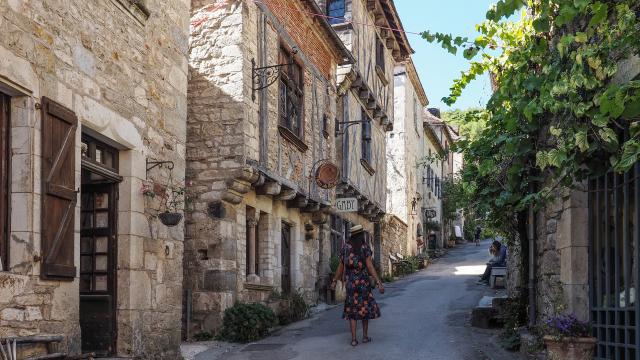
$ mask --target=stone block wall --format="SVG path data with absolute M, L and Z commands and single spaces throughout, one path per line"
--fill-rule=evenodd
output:
M 389 258 L 389 254 L 394 254 L 399 253 L 404 255 L 408 254 L 407 244 L 408 232 L 409 230 L 407 224 L 405 223 L 395 215 L 385 215 L 382 225 L 381 256 L 380 262 L 382 274 L 391 274 L 392 272 L 391 262 Z
M 173 180 L 183 182 L 185 145 L 188 15 L 188 0 L 145 0 L 149 16 L 128 1 L 116 0 L 97 2 L 50 0 L 38 1 L 12 0 L 0 3 L 0 59 L 0 90 L 12 96 L 12 182 L 10 271 L 0 273 L 0 336 L 24 336 L 38 334 L 63 334 L 66 338 L 64 346 L 71 355 L 80 352 L 79 301 L 79 282 L 77 277 L 69 282 L 40 279 L 41 160 L 40 99 L 45 96 L 75 112 L 79 121 L 76 137 L 76 187 L 80 187 L 81 152 L 80 139 L 84 130 L 119 147 L 119 171 L 124 180 L 118 185 L 117 322 L 117 355 L 126 357 L 175 359 L 180 341 L 180 329 L 182 286 L 182 226 L 167 230 L 155 216 L 160 209 L 154 204 L 146 202 L 140 191 L 143 182 L 150 181 L 166 185 L 169 175 L 166 169 L 145 173 L 145 159 L 174 161 Z M 79 269 L 79 252 L 80 204 L 78 200 L 75 227 L 76 231 L 75 266 Z
M 576 191 L 572 192 L 564 191 L 563 196 L 536 215 L 536 285 L 538 322 L 557 313 L 572 313 L 584 320 L 589 319 L 588 280 L 588 242 L 587 193 Z

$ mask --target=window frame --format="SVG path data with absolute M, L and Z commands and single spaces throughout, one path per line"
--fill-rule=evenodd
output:
M 325 10 L 328 17 L 328 22 L 332 25 L 341 24 L 346 22 L 346 0 L 327 0 L 326 3 Z M 343 6 L 332 10 L 331 6 L 339 3 Z M 341 10 L 341 12 L 335 13 L 335 12 Z
M 361 124 L 361 163 L 366 170 L 372 175 L 376 172 L 372 165 L 373 163 L 373 151 L 372 147 L 373 139 L 373 134 L 372 119 L 368 115 L 365 109 L 363 107 L 361 110 L 362 118 L 363 122 Z
M 0 162 L 0 226 L 2 226 L 0 237 L 0 263 L 1 261 L 0 271 L 9 271 L 9 244 L 11 224 L 10 218 L 11 209 L 10 205 L 11 193 L 11 158 L 12 154 L 11 147 L 11 99 L 9 95 L 0 92 L 0 148 L 2 148 L 2 158 Z
M 281 45 L 278 54 L 279 64 L 284 64 L 279 68 L 278 93 L 278 127 L 280 134 L 288 140 L 301 151 L 305 151 L 309 148 L 304 142 L 304 74 L 305 70 L 302 64 L 294 58 L 292 51 L 288 49 L 285 45 Z M 292 110 L 297 110 L 297 116 L 294 124 L 292 118 Z M 293 107 L 289 108 L 290 99 L 294 99 Z

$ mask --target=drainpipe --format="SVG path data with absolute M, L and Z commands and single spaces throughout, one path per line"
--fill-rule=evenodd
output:
M 530 204 L 528 210 L 528 226 L 527 233 L 529 249 L 529 279 L 528 286 L 529 308 L 529 327 L 532 328 L 536 325 L 536 298 L 535 273 L 536 269 L 535 262 L 535 213 L 533 204 Z M 532 194 L 535 190 L 535 186 L 532 182 L 529 186 L 529 192 Z

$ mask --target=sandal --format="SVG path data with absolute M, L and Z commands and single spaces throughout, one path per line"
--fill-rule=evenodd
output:
M 368 343 L 372 341 L 372 338 L 367 336 L 368 337 L 363 337 L 362 343 Z
M 352 340 L 351 342 L 351 346 L 354 347 L 358 345 L 358 341 L 356 340 Z

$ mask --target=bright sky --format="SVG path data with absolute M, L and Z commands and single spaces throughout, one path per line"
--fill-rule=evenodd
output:
M 425 31 L 451 33 L 455 36 L 467 36 L 471 39 L 476 37 L 475 24 L 484 20 L 487 9 L 497 0 L 395 0 L 395 4 L 406 31 L 417 32 Z M 449 94 L 449 89 L 454 79 L 458 78 L 461 71 L 468 69 L 468 62 L 462 56 L 461 51 L 455 57 L 436 44 L 430 44 L 419 35 L 408 35 L 412 47 L 415 51 L 413 59 L 423 85 L 430 102 L 429 107 L 439 107 L 442 111 L 450 108 L 440 100 Z M 490 97 L 491 90 L 488 76 L 484 76 L 471 83 L 451 109 L 465 109 L 471 107 L 484 106 Z

